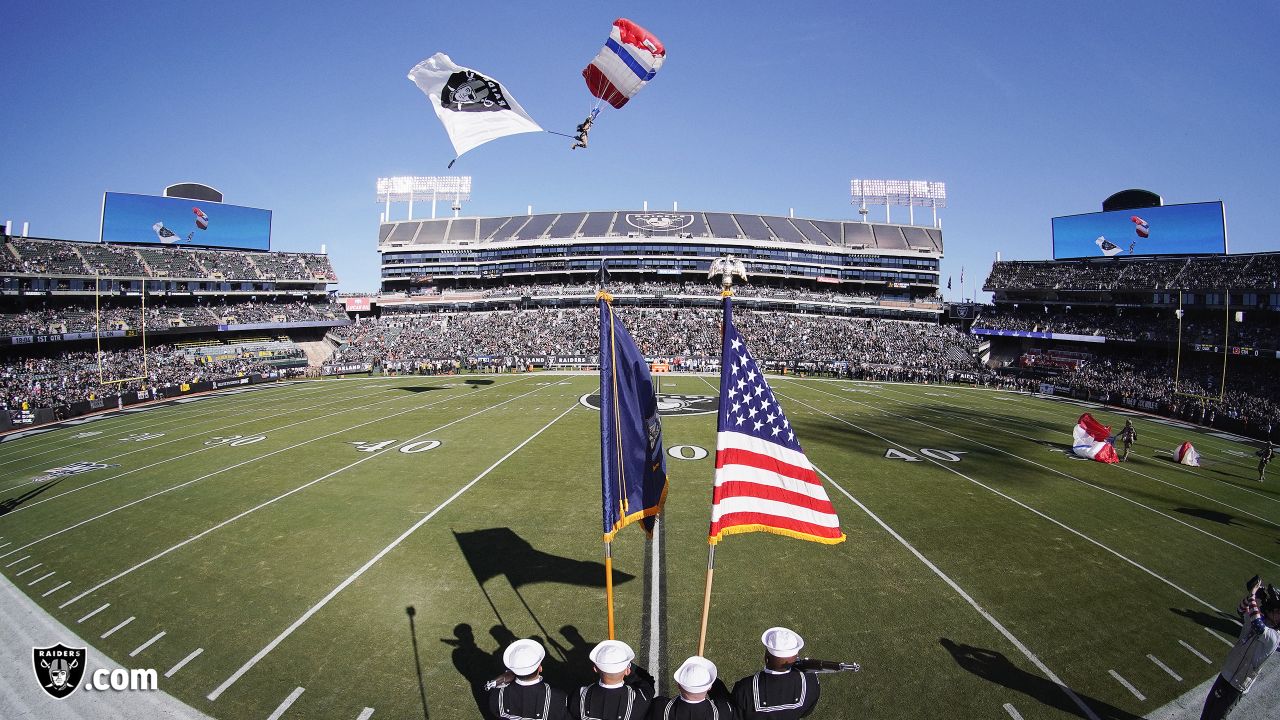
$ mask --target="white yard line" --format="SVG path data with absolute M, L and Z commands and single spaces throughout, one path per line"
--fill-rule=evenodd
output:
M 42 504 L 103 483 L 112 480 L 201 453 L 219 449 L 219 445 L 203 446 L 203 447 L 162 460 L 97 480 L 38 501 L 24 504 L 11 512 L 10 515 L 38 506 Z M 333 416 L 362 410 L 382 404 L 404 399 L 396 396 L 376 403 L 365 404 L 355 408 L 350 407 L 327 414 L 300 420 L 273 428 L 261 431 L 262 435 Z M 171 442 L 192 440 L 192 436 L 183 436 L 172 440 L 106 458 L 108 460 L 145 450 L 149 450 Z M 254 419 L 223 427 L 209 432 L 215 432 L 222 430 L 234 429 L 255 423 L 264 418 Z M 419 406 L 384 417 L 392 417 L 426 407 L 431 407 L 435 403 L 424 406 Z M 378 418 L 362 424 L 374 423 L 383 418 Z M 349 402 L 349 398 L 342 400 L 333 402 Z M 12 552 L 19 551 L 23 548 L 18 548 Z M 277 413 L 277 415 L 295 413 Z
M 46 597 L 63 588 L 70 584 L 71 581 L 64 581 L 64 582 L 43 593 L 40 597 Z
M 301 695 L 306 688 L 298 687 L 268 716 L 268 720 L 278 720 Z
M 199 655 L 203 652 L 203 648 L 198 648 L 167 671 L 164 675 L 167 678 L 171 677 L 179 671 Z
M 824 471 L 815 467 L 816 471 L 905 548 L 963 599 L 980 615 L 1008 640 L 1052 682 L 1059 686 L 1063 691 L 1086 715 L 1091 720 L 1100 720 L 1091 708 L 1024 644 L 952 579 L 919 551 L 908 541 Z
M 1168 666 L 1152 654 L 1148 654 L 1146 657 L 1166 673 L 1178 682 L 1182 682 L 1183 678 Z
M 1003 707 L 1013 720 L 1023 720 L 1022 716 L 1018 712 L 1013 705 L 1009 703 L 1005 703 Z
M 131 616 L 114 627 L 102 634 L 100 638 L 104 639 L 108 637 L 129 624 L 136 619 L 136 616 Z
M 367 707 L 358 715 L 357 720 L 368 720 L 374 713 L 374 708 Z
M 119 506 L 41 537 L 0 556 L 2 558 L 25 549 L 74 529 L 150 499 L 187 486 L 200 481 L 258 461 L 320 440 L 347 432 L 358 428 L 419 410 L 432 408 L 435 404 L 430 404 L 409 408 L 392 414 L 386 415 L 352 426 L 303 441 L 290 446 L 266 453 L 230 466 L 225 467 L 204 475 Z M 522 395 L 512 399 L 519 399 Z M 205 450 L 213 448 L 202 448 Z M 299 422 L 309 422 L 309 420 Z
M 76 624 L 81 624 L 109 607 L 110 607 L 110 603 L 107 603 L 92 611 L 78 620 Z
M 1156 514 L 1182 526 L 1236 549 L 1255 558 L 1279 567 L 1280 562 L 1257 553 L 1186 521 L 1109 489 L 1030 459 L 1022 457 L 1011 452 L 982 442 L 969 436 L 941 428 L 902 414 L 885 411 L 887 414 L 960 439 L 1024 462 L 1049 472 L 1074 481 L 1107 494 Z M 818 392 L 838 398 L 843 396 L 815 389 Z M 847 401 L 859 405 L 867 404 L 848 398 L 841 398 Z M 914 407 L 918 407 L 902 401 L 893 400 Z M 930 458 L 930 462 L 938 463 Z
M 1151 569 L 1115 550 L 1101 542 L 1031 506 L 961 472 L 948 464 L 929 457 L 923 459 L 976 485 L 1016 505 L 1082 539 L 1152 577 L 1214 612 L 1221 612 L 1219 609 Z M 829 413 L 822 411 L 803 401 L 793 398 L 789 398 L 820 414 L 853 428 L 867 435 L 907 451 L 911 449 L 874 432 Z
M 1204 627 L 1205 631 L 1218 640 L 1222 642 L 1229 647 L 1235 647 L 1236 641 L 1227 638 L 1210 628 Z
M 33 586 L 38 583 L 56 574 L 56 570 L 55 572 L 50 572 L 34 580 L 26 585 L 29 587 Z
M 135 657 L 166 635 L 166 631 L 162 631 L 157 634 L 139 646 L 129 653 L 129 657 Z
M 170 553 L 254 512 L 368 461 L 381 456 L 397 446 L 389 446 L 388 448 L 372 453 L 341 468 L 297 487 L 238 514 L 186 539 L 121 572 L 101 582 L 60 605 L 60 610 L 95 592 L 105 586 Z M 454 425 L 539 391 L 541 387 L 495 404 L 427 431 L 409 439 L 406 444 L 435 433 Z M 248 461 L 210 474 L 217 474 L 253 461 Z M 368 422 L 378 422 L 395 416 L 391 414 Z M 293 446 L 297 447 L 314 441 L 319 437 Z M 321 437 L 347 432 L 348 428 Z M 423 408 L 413 408 L 396 414 L 402 414 Z M 293 448 L 286 448 L 267 454 L 271 455 Z M 191 484 L 194 480 L 184 484 Z M 140 500 L 130 504 L 137 504 Z
M 1178 643 L 1197 657 L 1199 658 L 1207 664 L 1212 664 L 1213 662 L 1211 659 L 1183 640 L 1178 640 Z
M 1115 680 L 1128 690 L 1140 701 L 1145 701 L 1146 697 L 1135 687 L 1131 683 L 1121 676 L 1113 669 L 1107 671 Z
M 238 669 L 220 685 L 206 696 L 211 701 L 215 700 L 317 612 L 325 606 L 344 589 L 359 578 L 418 529 L 508 459 L 514 455 L 574 409 L 577 405 L 576 400 L 569 408 L 535 432 L 440 504 L 429 514 L 417 521 L 399 536 L 333 589 Z

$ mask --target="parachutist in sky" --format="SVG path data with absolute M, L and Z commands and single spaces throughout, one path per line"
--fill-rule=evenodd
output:
M 585 149 L 588 144 L 588 135 L 594 120 L 594 115 L 588 117 L 581 123 L 577 126 L 576 131 L 575 142 L 571 147 L 572 150 L 580 147 Z

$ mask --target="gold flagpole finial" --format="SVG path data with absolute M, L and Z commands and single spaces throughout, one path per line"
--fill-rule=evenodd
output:
M 613 299 L 613 295 L 603 290 L 599 290 L 596 294 L 596 300 L 603 300 L 607 303 L 612 303 Z

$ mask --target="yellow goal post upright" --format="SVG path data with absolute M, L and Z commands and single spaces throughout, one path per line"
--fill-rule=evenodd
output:
M 1184 318 L 1183 301 L 1183 290 L 1178 290 L 1178 308 L 1176 315 L 1178 322 L 1177 352 L 1175 364 L 1175 370 L 1173 394 L 1194 399 L 1222 402 L 1225 396 L 1225 390 L 1227 375 L 1227 362 L 1230 351 L 1230 288 L 1223 289 L 1224 320 L 1222 346 L 1222 369 L 1219 385 L 1219 391 L 1217 395 L 1208 395 L 1186 392 L 1179 389 L 1182 351 L 1183 347 L 1182 336 Z
M 97 346 L 96 358 L 100 385 L 121 384 L 136 380 L 147 380 L 149 376 L 148 367 L 147 337 L 145 308 L 146 288 L 146 279 L 142 280 L 142 285 L 139 321 L 142 344 L 142 374 L 138 376 L 112 379 L 106 379 L 102 359 L 101 302 L 101 284 L 102 280 L 97 272 L 95 272 L 95 287 L 94 291 L 95 307 L 95 335 Z

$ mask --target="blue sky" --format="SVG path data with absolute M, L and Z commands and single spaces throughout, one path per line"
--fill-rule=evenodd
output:
M 847 196 L 850 177 L 946 181 L 951 206 L 941 212 L 946 244 L 942 275 L 956 278 L 948 297 L 959 297 L 961 265 L 969 293 L 983 280 L 997 251 L 1007 260 L 1050 257 L 1050 217 L 1094 211 L 1111 192 L 1132 187 L 1151 189 L 1171 203 L 1223 200 L 1232 252 L 1278 250 L 1271 215 L 1280 181 L 1280 96 L 1274 36 L 1280 5 L 1264 2 L 1238 6 L 1161 2 L 989 3 L 500 3 L 76 3 L 55 1 L 7 7 L 0 121 L 0 220 L 30 221 L 32 236 L 96 240 L 102 192 L 158 193 L 173 181 L 200 181 L 222 190 L 230 203 L 273 210 L 273 249 L 313 252 L 326 245 L 346 291 L 377 289 L 375 178 L 393 175 L 469 174 L 475 195 L 463 211 L 481 215 L 641 207 L 780 213 L 827 219 L 858 217 Z M 567 139 L 546 134 L 507 137 L 476 149 L 446 172 L 452 150 L 425 97 L 405 76 L 410 67 L 437 51 L 500 79 L 542 127 L 570 133 L 592 105 L 580 75 L 618 16 L 630 17 L 662 38 L 669 57 L 658 77 L 621 112 L 606 108 L 593 130 L 590 149 L 569 152 Z

